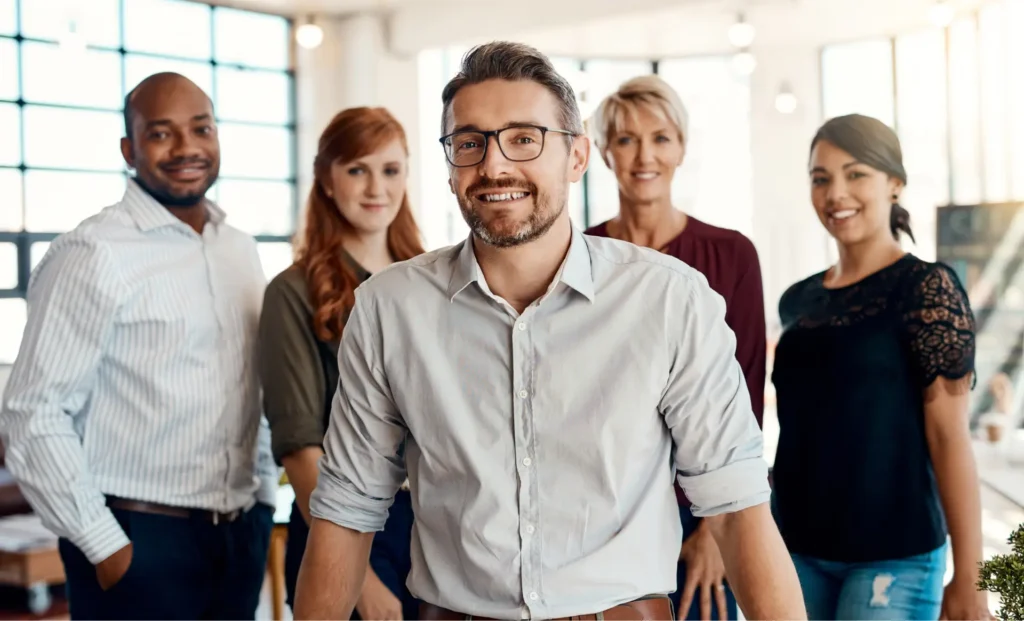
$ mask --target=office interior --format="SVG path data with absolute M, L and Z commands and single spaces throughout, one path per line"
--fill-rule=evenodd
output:
M 221 177 L 209 194 L 227 213 L 229 222 L 255 236 L 268 279 L 292 263 L 292 240 L 309 189 L 318 135 L 335 112 L 358 105 L 386 106 L 403 125 L 410 139 L 410 200 L 428 250 L 456 243 L 469 233 L 448 187 L 445 157 L 438 143 L 442 89 L 471 45 L 495 39 L 521 40 L 545 52 L 574 87 L 585 119 L 605 96 L 632 76 L 657 73 L 679 92 L 691 116 L 686 160 L 675 181 L 676 207 L 708 223 L 740 231 L 754 242 L 762 267 L 771 366 L 772 345 L 779 332 L 777 302 L 787 286 L 832 264 L 837 250 L 810 207 L 807 165 L 809 141 L 824 119 L 853 112 L 874 116 L 897 130 L 910 179 L 901 203 L 910 211 L 917 242 L 903 242 L 918 258 L 947 261 L 966 285 L 978 320 L 978 378 L 971 405 L 983 491 L 986 558 L 1005 551 L 1007 535 L 1024 519 L 1024 232 L 1024 37 L 1024 0 L 518 0 L 514 5 L 496 0 L 234 0 L 211 4 L 186 0 L 0 0 L 0 391 L 18 351 L 26 317 L 25 295 L 32 270 L 54 238 L 121 197 L 128 172 L 119 150 L 124 95 L 143 78 L 159 71 L 178 71 L 206 90 L 215 104 L 222 150 Z M 573 187 L 568 209 L 580 229 L 613 217 L 618 208 L 616 181 L 600 158 L 594 157 L 583 181 Z M 777 433 L 770 380 L 766 393 L 765 442 L 770 461 Z M 274 599 L 272 567 L 261 612 L 267 618 L 291 614 Z M 1005 375 L 1015 392 L 1004 412 L 988 387 Z M 25 511 L 8 479 L 4 514 Z

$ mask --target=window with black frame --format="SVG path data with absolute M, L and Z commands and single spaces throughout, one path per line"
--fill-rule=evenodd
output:
M 0 365 L 15 359 L 26 317 L 25 295 L 30 274 L 52 239 L 121 197 L 128 172 L 118 146 L 124 132 L 122 110 L 124 95 L 146 76 L 163 71 L 180 72 L 205 90 L 214 101 L 221 143 L 221 176 L 208 195 L 226 210 L 230 223 L 256 237 L 267 275 L 275 274 L 291 262 L 290 239 L 295 227 L 297 205 L 295 164 L 294 79 L 291 56 L 291 22 L 283 17 L 180 0 L 90 0 L 86 3 L 49 0 L 0 0 Z

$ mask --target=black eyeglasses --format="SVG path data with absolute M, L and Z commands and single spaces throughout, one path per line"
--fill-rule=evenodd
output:
M 530 125 L 517 125 L 496 130 L 486 131 L 467 130 L 455 132 L 439 139 L 444 148 L 447 159 L 453 167 L 466 167 L 479 165 L 485 159 L 490 137 L 494 136 L 504 157 L 511 161 L 518 162 L 530 161 L 538 158 L 543 151 L 546 134 L 550 132 L 576 137 L 575 132 Z

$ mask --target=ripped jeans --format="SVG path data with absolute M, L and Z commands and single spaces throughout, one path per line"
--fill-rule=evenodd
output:
M 795 554 L 792 555 L 803 593 L 809 620 L 924 620 L 935 621 L 939 617 L 944 587 L 944 578 L 948 543 L 931 552 L 901 559 L 874 562 L 850 563 L 822 560 Z

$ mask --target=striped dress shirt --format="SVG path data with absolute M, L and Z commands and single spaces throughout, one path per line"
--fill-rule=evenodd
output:
M 129 540 L 106 505 L 105 494 L 167 505 L 227 512 L 251 507 L 256 501 L 275 505 L 278 474 L 270 453 L 269 430 L 261 415 L 260 391 L 255 360 L 256 337 L 265 281 L 253 238 L 225 224 L 223 211 L 207 201 L 208 221 L 201 235 L 187 226 L 130 180 L 124 198 L 55 240 L 31 277 L 28 294 L 28 323 L 0 410 L 0 434 L 6 446 L 6 465 L 46 526 L 78 547 L 95 564 L 127 544 Z

